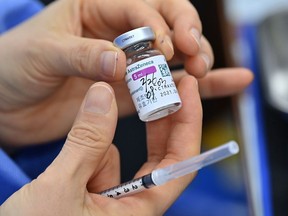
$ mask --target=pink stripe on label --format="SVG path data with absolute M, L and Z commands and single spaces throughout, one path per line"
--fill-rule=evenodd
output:
M 132 77 L 134 81 L 145 76 L 150 74 L 156 72 L 156 68 L 155 66 L 151 66 L 151 67 L 146 68 L 137 72 L 133 74 L 132 73 Z

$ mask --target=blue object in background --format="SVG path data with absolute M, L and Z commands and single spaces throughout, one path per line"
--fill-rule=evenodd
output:
M 40 2 L 33 0 L 0 0 L 0 34 L 12 28 L 21 22 L 34 15 L 38 12 L 43 8 L 43 6 Z
M 248 192 L 252 215 L 270 216 L 273 215 L 273 211 L 271 191 L 270 173 L 271 173 L 268 159 L 267 144 L 264 126 L 263 103 L 264 103 L 260 85 L 261 79 L 261 74 L 259 58 L 260 53 L 259 53 L 257 37 L 257 24 L 244 24 L 238 27 L 238 38 L 240 44 L 238 52 L 242 55 L 241 64 L 243 66 L 251 69 L 254 74 L 254 80 L 252 84 L 243 94 L 240 99 L 239 102 L 240 117 L 242 122 L 242 132 L 245 151 L 244 159 L 246 162 L 246 172 Z
M 24 185 L 30 182 L 34 178 L 42 172 L 53 159 L 55 157 L 56 151 L 59 151 L 59 148 L 54 149 L 55 153 L 53 155 L 53 147 L 46 150 L 47 146 L 40 147 L 30 147 L 26 149 L 19 150 L 12 155 L 8 155 L 0 148 L 0 205 L 10 196 Z M 12 28 L 20 23 L 25 20 L 34 15 L 41 10 L 43 6 L 40 2 L 32 0 L 0 0 L 0 34 Z M 42 158 L 43 154 L 46 154 L 46 157 Z M 61 143 L 63 144 L 63 140 Z
M 11 160 L 1 148 L 0 151 L 0 205 L 12 194 L 19 189 L 25 184 L 30 182 L 31 180 L 18 166 L 13 160 Z
M 0 205 L 10 196 L 16 191 L 29 182 L 34 179 L 45 170 L 59 153 L 64 143 L 65 139 L 60 140 L 46 144 L 37 145 L 28 147 L 18 150 L 12 154 L 8 155 L 0 148 Z
M 236 189 L 233 185 L 234 184 L 229 177 L 230 173 L 225 168 L 224 161 L 218 164 L 211 165 L 200 170 L 199 171 L 196 178 L 193 181 L 186 189 L 172 206 L 168 210 L 165 214 L 165 216 L 232 216 L 249 216 L 249 208 L 247 199 L 245 186 Z M 238 180 L 243 181 L 243 178 Z

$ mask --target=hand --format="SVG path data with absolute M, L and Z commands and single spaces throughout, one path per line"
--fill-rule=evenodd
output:
M 242 91 L 252 81 L 253 77 L 252 73 L 248 69 L 240 68 L 230 68 L 211 70 L 214 60 L 213 52 L 211 47 L 205 36 L 202 35 L 202 25 L 197 11 L 189 1 L 179 0 L 145 0 L 146 3 L 154 10 L 160 13 L 165 22 L 170 28 L 163 28 L 162 22 L 154 22 L 154 16 L 146 16 L 146 18 L 141 25 L 147 25 L 152 26 L 155 30 L 159 32 L 156 42 L 156 46 L 165 54 L 167 59 L 174 58 L 169 61 L 169 66 L 178 65 L 184 65 L 186 69 L 174 71 L 173 76 L 176 83 L 184 76 L 191 74 L 199 79 L 199 88 L 201 97 L 205 99 L 209 98 L 233 95 Z M 122 98 L 118 102 L 118 107 L 123 116 L 133 113 L 135 110 L 127 90 L 125 82 L 117 82 L 112 84 L 117 98 Z M 167 44 L 170 44 L 169 38 L 166 38 L 168 34 L 171 38 L 174 45 L 175 53 L 174 57 L 172 51 L 166 46 L 163 47 L 163 38 L 167 39 Z M 167 35 L 163 36 L 164 31 Z
M 88 92 L 62 150 L 58 156 L 48 168 L 36 179 L 22 188 L 8 199 L 0 208 L 0 215 L 11 216 L 28 216 L 68 215 L 72 216 L 105 215 L 162 215 L 180 194 L 193 178 L 195 174 L 190 175 L 130 196 L 118 199 L 118 200 L 99 195 L 96 193 L 113 186 L 119 184 L 119 157 L 116 147 L 111 144 L 115 130 L 117 119 L 117 107 L 112 88 L 105 83 L 101 82 L 92 86 Z M 147 124 L 148 142 L 148 162 L 138 171 L 137 176 L 145 175 L 156 168 L 166 166 L 199 154 L 201 139 L 202 110 L 196 80 L 188 75 L 179 82 L 179 92 L 184 105 L 180 111 L 168 117 Z
M 125 56 L 123 52 L 114 46 L 110 41 L 120 34 L 128 30 L 147 25 L 151 26 L 156 33 L 156 40 L 155 44 L 165 55 L 168 60 L 172 58 L 174 51 L 170 37 L 175 45 L 176 56 L 173 62 L 178 64 L 181 59 L 185 59 L 184 63 L 186 70 L 176 74 L 177 81 L 189 72 L 199 78 L 204 76 L 206 71 L 213 65 L 213 56 L 211 48 L 207 41 L 201 34 L 201 23 L 194 7 L 186 1 L 166 0 L 143 1 L 139 0 L 132 1 L 124 0 L 103 1 L 97 0 L 59 0 L 49 6 L 42 12 L 23 24 L 0 37 L 0 100 L 0 135 L 2 144 L 17 145 L 24 145 L 45 142 L 60 138 L 67 134 L 87 89 L 95 81 L 103 80 L 111 83 L 115 91 L 120 117 L 136 112 L 126 86 L 122 80 L 125 72 Z M 215 91 L 201 90 L 207 87 L 207 83 L 213 83 L 213 89 L 217 89 L 217 96 L 233 93 L 244 88 L 251 80 L 251 73 L 247 71 L 230 69 L 231 73 L 229 74 L 219 70 L 218 75 L 203 79 L 199 84 L 201 92 L 209 92 L 208 98 L 214 96 Z M 238 77 L 237 82 L 231 82 L 225 89 L 222 84 L 229 82 L 232 75 Z
M 165 21 L 170 27 L 169 34 L 171 37 L 175 50 L 175 54 L 173 58 L 169 63 L 173 65 L 184 65 L 186 70 L 179 70 L 173 74 L 176 82 L 188 73 L 198 78 L 200 94 L 202 98 L 221 97 L 235 94 L 240 92 L 249 84 L 250 84 L 253 78 L 251 71 L 243 68 L 230 68 L 211 70 L 214 60 L 213 51 L 210 44 L 202 33 L 202 24 L 197 11 L 189 1 L 179 0 L 144 0 L 148 5 L 160 13 Z M 154 29 L 160 29 L 160 26 L 155 26 Z M 150 22 L 148 18 L 146 22 Z

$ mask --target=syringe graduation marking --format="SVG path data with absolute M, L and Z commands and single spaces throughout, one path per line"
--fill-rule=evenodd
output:
M 129 194 L 130 195 L 134 193 L 137 193 L 152 186 L 154 184 L 151 178 L 151 174 L 149 174 L 142 177 L 135 179 L 132 180 L 119 185 L 106 190 L 100 193 L 100 195 L 103 195 L 112 198 L 118 198 L 123 197 Z

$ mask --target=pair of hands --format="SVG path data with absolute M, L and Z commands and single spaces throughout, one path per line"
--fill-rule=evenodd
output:
M 156 33 L 155 46 L 163 52 L 167 59 L 171 59 L 174 52 L 171 39 L 175 47 L 176 54 L 170 64 L 185 64 L 185 69 L 173 74 L 176 82 L 189 73 L 199 79 L 199 90 L 202 97 L 212 97 L 232 94 L 244 88 L 251 80 L 251 73 L 243 69 L 223 69 L 207 73 L 213 63 L 213 56 L 211 48 L 207 40 L 201 34 L 202 29 L 200 20 L 196 10 L 188 1 L 164 0 L 137 0 L 133 1 L 123 0 L 104 1 L 96 0 L 60 0 L 50 5 L 43 12 L 9 32 L 0 37 L 0 71 L 1 75 L 0 84 L 0 132 L 1 142 L 16 146 L 44 142 L 61 138 L 67 134 L 70 129 L 86 91 L 93 82 L 102 80 L 110 83 L 115 91 L 120 117 L 134 113 L 135 109 L 123 78 L 125 73 L 126 61 L 124 52 L 116 47 L 110 42 L 117 36 L 126 31 L 143 26 L 151 26 Z
M 162 215 L 191 181 L 194 175 L 190 175 L 139 193 L 118 200 L 96 194 L 120 183 L 119 155 L 115 146 L 111 144 L 114 134 L 117 121 L 117 108 L 116 99 L 112 88 L 107 83 L 99 82 L 91 86 L 81 106 L 73 126 L 61 152 L 49 167 L 35 180 L 23 187 L 9 198 L 0 208 L 0 216 L 49 216 L 60 216 L 73 215 L 77 216 L 108 215 Z M 178 88 L 183 104 L 182 108 L 175 114 L 159 120 L 147 123 L 147 137 L 148 157 L 147 161 L 135 176 L 139 177 L 145 175 L 157 168 L 163 167 L 188 158 L 199 153 L 201 138 L 202 109 L 196 81 L 192 76 L 187 76 L 180 81 Z
M 70 131 L 66 142 L 60 154 L 42 175 L 9 198 L 0 209 L 0 215 L 126 215 L 130 214 L 143 215 L 161 215 L 179 195 L 192 179 L 193 175 L 188 176 L 159 187 L 128 197 L 116 200 L 94 194 L 119 183 L 119 156 L 116 148 L 111 144 L 117 120 L 117 110 L 120 117 L 135 113 L 128 91 L 123 80 L 125 72 L 126 62 L 124 53 L 113 45 L 110 41 L 123 32 L 142 26 L 151 26 L 156 33 L 155 46 L 163 52 L 167 59 L 171 59 L 171 64 L 184 64 L 185 69 L 173 74 L 184 106 L 172 116 L 147 124 L 147 137 L 148 159 L 136 176 L 144 175 L 155 169 L 195 155 L 199 153 L 201 138 L 201 124 L 202 116 L 200 96 L 207 98 L 232 94 L 244 88 L 252 79 L 251 73 L 244 69 L 222 69 L 207 73 L 213 64 L 213 55 L 209 43 L 201 34 L 202 28 L 197 12 L 188 1 L 164 0 L 115 0 L 111 1 L 89 0 L 59 0 L 51 5 L 44 11 L 20 26 L 0 37 L 0 71 L 1 75 L 0 86 L 0 98 L 2 102 L 0 106 L 0 135 L 2 142 L 18 146 L 34 143 L 44 142 L 62 137 Z M 111 86 L 102 82 L 92 84 L 96 81 L 107 81 Z M 190 74 L 198 79 L 198 86 L 195 79 Z M 74 126 L 70 129 L 76 116 Z M 82 101 L 88 89 L 84 102 Z

